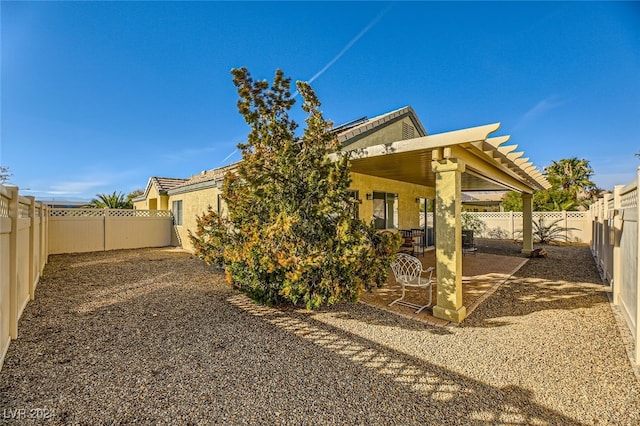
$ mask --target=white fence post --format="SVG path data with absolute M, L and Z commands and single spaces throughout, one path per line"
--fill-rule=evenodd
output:
M 610 285 L 612 288 L 612 297 L 614 305 L 619 305 L 620 287 L 622 283 L 622 260 L 620 246 L 620 241 L 622 229 L 622 219 L 620 210 L 621 206 L 621 190 L 625 185 L 614 186 L 613 201 L 614 205 L 613 220 L 613 241 L 610 242 L 613 244 L 613 260 L 612 275 L 613 279 Z M 611 196 L 607 193 L 604 202 L 606 206 Z
M 510 229 L 510 239 L 515 240 L 515 235 L 514 216 L 514 212 L 512 211 L 510 211 L 509 223 Z
M 45 203 L 41 203 L 40 208 L 40 265 L 38 265 L 40 275 L 42 275 L 45 266 L 48 261 L 48 232 L 47 228 L 48 224 L 48 208 Z
M 110 211 L 108 207 L 105 207 L 103 211 L 103 223 L 104 245 L 104 249 L 102 250 L 106 251 L 111 249 L 110 245 L 109 232 L 109 227 Z
M 637 227 L 637 234 L 636 238 L 637 250 L 636 264 L 632 267 L 636 267 L 636 307 L 635 330 L 634 334 L 635 342 L 635 361 L 636 365 L 640 365 L 640 313 L 638 312 L 640 309 L 640 273 L 639 269 L 640 261 L 640 202 L 636 202 L 636 218 L 638 226 Z M 636 200 L 639 200 L 640 192 L 640 168 L 638 166 L 635 193 Z
M 29 251 L 28 258 L 29 272 L 28 276 L 29 282 L 29 294 L 30 300 L 34 300 L 35 294 L 35 280 L 36 282 L 35 264 L 36 258 L 35 254 L 36 246 L 35 223 L 35 197 L 31 196 L 26 196 L 29 200 L 29 219 L 30 223 L 29 228 Z
M 5 186 L 10 195 L 9 208 L 9 217 L 11 221 L 11 229 L 9 241 L 9 272 L 10 276 L 9 281 L 9 334 L 12 340 L 18 338 L 18 331 L 17 327 L 18 321 L 18 260 L 17 252 L 19 211 L 19 194 L 18 187 L 12 186 Z

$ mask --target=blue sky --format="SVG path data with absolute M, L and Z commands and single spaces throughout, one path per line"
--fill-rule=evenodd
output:
M 595 171 L 594 181 L 605 190 L 634 180 L 640 160 L 633 155 L 640 151 L 640 3 L 582 2 L 283 2 L 0 2 L 1 21 L 0 163 L 13 173 L 10 182 L 41 199 L 92 199 L 97 193 L 128 192 L 146 186 L 149 176 L 185 177 L 238 160 L 235 144 L 244 140 L 249 129 L 236 109 L 237 96 L 229 70 L 245 65 L 256 79 L 270 79 L 278 67 L 294 80 L 312 80 L 326 117 L 339 124 L 364 116 L 372 117 L 410 104 L 430 134 L 497 122 L 502 124 L 496 135 L 508 135 L 539 168 L 565 157 L 587 158 Z

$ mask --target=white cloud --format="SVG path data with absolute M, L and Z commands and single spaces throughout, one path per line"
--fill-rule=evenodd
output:
M 94 197 L 98 193 L 118 191 L 123 191 L 132 185 L 126 181 L 133 178 L 137 179 L 140 171 L 136 169 L 124 169 L 118 170 L 100 169 L 100 166 L 92 165 L 94 166 L 87 166 L 87 173 L 80 172 L 66 180 L 58 181 L 54 180 L 48 181 L 39 180 L 25 183 L 23 191 L 31 193 L 38 198 L 79 198 L 88 200 Z
M 81 179 L 81 180 L 61 182 L 51 185 L 47 193 L 60 195 L 75 194 L 80 194 L 89 192 L 93 189 L 101 187 L 109 184 L 109 181 L 103 180 Z
M 522 115 L 515 126 L 516 129 L 525 126 L 529 123 L 533 121 L 543 115 L 549 111 L 557 108 L 567 103 L 566 101 L 558 99 L 558 96 L 552 95 L 540 101 L 526 112 Z

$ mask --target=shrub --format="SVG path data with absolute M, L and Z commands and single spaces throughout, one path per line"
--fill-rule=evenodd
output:
M 348 157 L 340 154 L 334 162 L 329 159 L 329 154 L 339 152 L 340 145 L 330 123 L 324 120 L 315 94 L 308 84 L 297 82 L 297 90 L 303 100 L 302 108 L 307 115 L 306 128 L 300 137 L 295 136 L 296 123 L 288 117 L 288 111 L 295 102 L 290 93 L 290 81 L 278 70 L 271 86 L 265 81 L 253 81 L 246 68 L 232 70 L 239 97 L 238 108 L 251 128 L 247 144 L 239 144 L 243 157 L 236 170 L 225 175 L 222 195 L 228 206 L 229 218 L 224 220 L 211 210 L 198 219 L 197 231 L 190 238 L 199 257 L 210 263 L 225 265 L 227 279 L 254 299 L 269 305 L 284 302 L 304 305 L 308 308 L 345 301 L 356 301 L 363 291 L 382 285 L 387 280 L 388 268 L 400 245 L 400 236 L 396 234 L 378 233 L 372 225 L 352 217 L 353 203 L 348 191 L 350 184 Z
M 486 224 L 480 219 L 471 213 L 467 212 L 463 212 L 461 217 L 462 221 L 462 229 L 474 231 L 475 236 L 481 236 L 485 232 L 486 228 Z
M 544 217 L 540 217 L 536 220 L 532 220 L 532 232 L 534 241 L 543 244 L 556 241 L 567 241 L 566 233 L 570 230 L 576 230 L 576 228 L 568 228 L 559 226 L 558 223 L 562 221 L 562 218 L 554 220 L 548 223 Z M 522 238 L 522 230 L 518 230 L 516 239 Z

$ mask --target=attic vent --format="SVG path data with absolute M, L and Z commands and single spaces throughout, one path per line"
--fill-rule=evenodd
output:
M 407 123 L 403 122 L 402 125 L 402 140 L 411 139 L 415 137 L 415 128 Z

